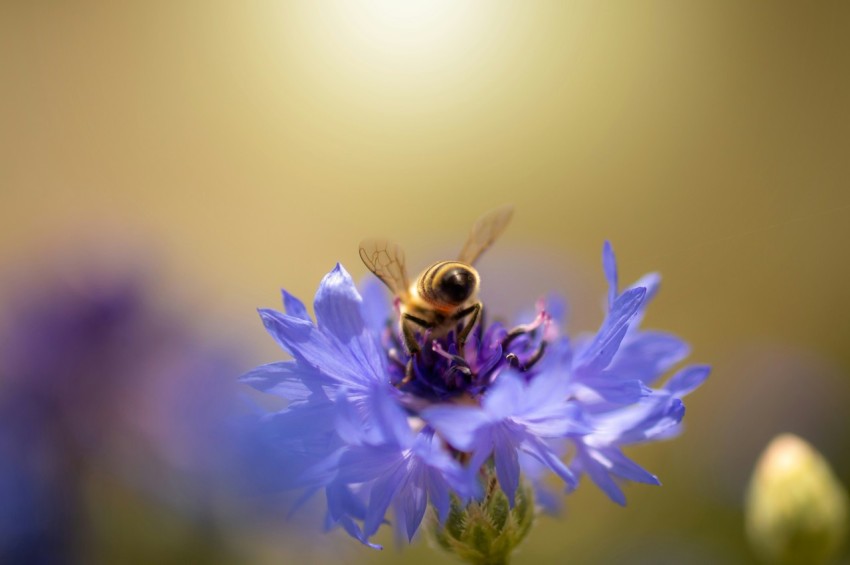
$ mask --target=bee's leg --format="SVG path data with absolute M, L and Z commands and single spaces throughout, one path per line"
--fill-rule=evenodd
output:
M 464 346 L 467 338 L 477 322 L 482 311 L 482 302 L 477 302 L 472 305 L 456 313 L 451 318 L 458 321 L 468 316 L 469 318 L 461 331 L 459 332 L 457 340 L 458 354 L 463 355 L 463 346 Z
M 405 369 L 405 374 L 404 378 L 395 387 L 399 388 L 407 384 L 413 379 L 414 375 L 414 357 L 411 356 L 408 360 Z
M 410 323 L 414 323 L 424 329 L 429 329 L 433 327 L 433 324 L 407 313 L 403 313 L 401 317 L 401 326 L 404 344 L 408 352 L 411 356 L 418 354 L 420 351 L 420 347 L 416 340 L 416 336 L 414 330 L 410 327 Z
M 401 327 L 405 347 L 410 355 L 405 371 L 405 376 L 399 386 L 407 384 L 413 377 L 413 367 L 414 357 L 420 353 L 420 347 L 416 340 L 416 336 L 414 331 L 409 324 L 414 323 L 425 329 L 431 329 L 433 325 L 417 317 L 413 316 L 408 313 L 403 313 L 401 317 Z

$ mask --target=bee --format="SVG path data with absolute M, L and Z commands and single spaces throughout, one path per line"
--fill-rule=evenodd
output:
M 513 206 L 507 205 L 491 211 L 477 221 L 456 260 L 439 261 L 429 266 L 411 283 L 407 275 L 405 254 L 399 245 L 383 240 L 365 240 L 360 245 L 359 254 L 366 267 L 392 291 L 398 302 L 400 313 L 399 326 L 404 345 L 411 357 L 408 367 L 408 378 L 412 375 L 412 358 L 421 351 L 416 336 L 428 330 L 433 338 L 445 336 L 453 329 L 460 327 L 456 337 L 458 352 L 462 350 L 468 336 L 481 316 L 482 304 L 477 297 L 481 279 L 473 265 L 484 251 L 488 249 L 506 228 L 513 214 Z

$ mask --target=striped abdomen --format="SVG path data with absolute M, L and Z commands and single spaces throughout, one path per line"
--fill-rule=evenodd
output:
M 416 292 L 419 298 L 438 310 L 449 312 L 457 309 L 471 299 L 478 290 L 479 282 L 479 276 L 472 266 L 456 261 L 443 261 L 434 264 L 427 268 L 419 278 L 416 284 Z

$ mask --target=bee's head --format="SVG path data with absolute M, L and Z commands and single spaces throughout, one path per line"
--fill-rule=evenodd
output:
M 480 280 L 477 271 L 471 266 L 463 263 L 452 261 L 445 261 L 434 265 L 427 269 L 420 281 L 420 295 L 435 307 L 447 310 L 456 308 L 464 304 L 474 297 L 477 292 Z

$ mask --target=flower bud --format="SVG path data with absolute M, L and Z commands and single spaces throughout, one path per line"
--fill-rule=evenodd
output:
M 766 562 L 788 564 L 814 564 L 827 562 L 840 548 L 847 526 L 847 494 L 832 472 L 826 460 L 809 444 L 797 436 L 785 434 L 774 439 L 759 459 L 749 486 L 746 504 L 747 533 L 753 547 Z
M 521 482 L 516 494 L 515 505 L 511 508 L 508 498 L 499 486 L 494 473 L 489 469 L 488 486 L 485 497 L 479 501 L 472 501 L 466 504 L 453 496 L 450 512 L 444 524 L 440 524 L 435 517 L 431 523 L 433 536 L 439 546 L 468 563 L 479 565 L 494 565 L 507 564 L 511 554 L 522 541 L 530 529 L 534 518 L 534 491 L 526 482 Z

